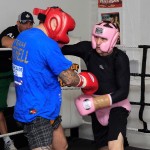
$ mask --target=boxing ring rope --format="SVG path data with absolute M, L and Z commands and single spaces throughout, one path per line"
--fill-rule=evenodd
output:
M 145 77 L 150 77 L 150 74 L 146 74 L 146 68 L 147 56 L 147 52 L 150 47 L 150 45 L 140 45 L 137 47 L 127 47 L 130 48 L 139 48 L 143 50 L 142 59 L 142 64 L 141 73 L 130 73 L 130 76 L 136 76 L 141 77 L 141 93 L 140 102 L 131 102 L 132 105 L 140 105 L 139 116 L 139 120 L 142 121 L 143 125 L 143 129 L 135 129 L 131 128 L 131 130 L 142 132 L 146 133 L 150 133 L 150 131 L 147 127 L 147 123 L 148 122 L 144 121 L 143 116 L 143 114 L 145 106 L 150 106 L 150 103 L 145 103 Z M 127 48 L 123 45 L 121 45 L 119 46 L 118 44 L 118 48 L 124 48 L 122 49 Z
M 138 47 L 134 46 L 127 46 L 121 45 L 117 45 L 118 48 L 124 48 L 122 49 L 129 48 L 139 48 L 143 50 L 142 63 L 141 73 L 130 73 L 130 76 L 137 76 L 141 77 L 141 97 L 140 102 L 129 102 L 133 105 L 140 105 L 139 116 L 139 120 L 142 121 L 143 125 L 143 129 L 131 128 L 126 128 L 129 130 L 133 131 L 146 133 L 150 133 L 150 131 L 147 127 L 147 122 L 145 122 L 143 118 L 143 114 L 145 106 L 150 106 L 150 103 L 145 103 L 145 77 L 150 77 L 150 74 L 146 74 L 146 64 L 147 56 L 147 52 L 150 47 L 150 45 L 139 45 Z M 17 131 L 5 134 L 0 135 L 0 138 L 7 136 L 17 135 L 18 134 L 22 134 L 24 133 L 23 130 L 19 130 L 21 131 Z M 10 51 L 13 49 L 9 48 L 0 48 L 0 51 Z M 66 88 L 64 87 L 61 89 L 66 90 L 75 90 L 78 88 L 70 88 L 72 87 Z M 83 124 L 87 124 L 91 125 L 91 122 L 88 122 L 83 120 Z
M 1 138 L 8 136 L 11 136 L 19 134 L 23 134 L 25 132 L 22 130 L 18 131 L 17 131 L 5 134 L 0 135 L 0 139 Z M 141 132 L 140 129 L 132 128 L 126 128 L 129 130 L 134 131 Z M 83 124 L 84 124 L 93 125 L 91 124 L 93 123 L 89 122 L 83 120 Z
M 130 131 L 143 132 L 142 130 L 140 129 L 127 127 L 129 128 L 126 129 Z M 87 121 L 83 120 L 83 124 L 92 125 L 92 123 Z M 144 132 L 144 133 L 148 133 L 146 132 Z
M 12 51 L 12 48 L 0 48 L 0 51 Z
M 18 131 L 17 131 L 5 134 L 0 135 L 0 138 L 4 138 L 3 137 L 15 135 L 24 133 L 24 131 L 22 130 Z
M 17 131 L 5 134 L 0 135 L 0 138 L 4 138 L 3 137 L 15 135 L 23 133 L 23 130 L 19 130 L 21 131 Z M 10 48 L 0 48 L 0 52 L 3 52 L 10 51 L 11 53 L 12 49 Z M 4 78 L 5 78 L 5 77 L 4 76 Z

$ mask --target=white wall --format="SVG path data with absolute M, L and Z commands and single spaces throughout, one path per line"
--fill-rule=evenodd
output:
M 123 38 L 122 45 L 130 46 L 134 46 L 135 47 L 139 45 L 140 41 L 140 19 L 141 21 L 140 14 L 141 7 L 140 4 L 140 0 L 125 0 L 127 1 L 123 1 L 123 13 L 122 24 Z
M 136 46 L 141 45 L 150 45 L 150 30 L 149 26 L 150 22 L 150 16 L 149 12 L 150 0 L 122 0 L 123 4 L 123 7 L 119 8 L 103 8 L 98 9 L 99 16 L 98 17 L 100 21 L 101 19 L 101 13 L 119 12 L 120 14 L 120 18 L 121 36 L 121 45 L 138 47 Z
M 149 27 L 150 21 L 150 16 L 149 11 L 150 1 L 148 0 L 125 0 L 123 4 L 124 4 L 123 13 L 123 44 L 126 45 L 130 46 L 145 45 L 150 45 L 150 25 Z
M 38 7 L 44 9 L 51 6 L 57 6 L 61 7 L 64 11 L 68 12 L 74 18 L 76 22 L 76 27 L 74 31 L 69 33 L 71 34 L 70 35 L 77 37 L 78 37 L 82 40 L 88 40 L 90 39 L 91 27 L 92 22 L 94 22 L 94 24 L 97 20 L 97 5 L 94 4 L 97 4 L 96 0 L 0 0 L 0 11 L 1 9 L 0 18 L 1 22 L 0 27 L 0 32 L 9 26 L 15 25 L 16 22 L 19 14 L 24 11 L 27 11 L 32 12 L 33 10 L 33 8 Z M 36 24 L 38 24 L 38 20 L 37 20 L 36 16 L 34 16 Z M 93 15 L 94 13 L 94 17 Z
M 150 4 L 150 1 L 148 0 L 141 0 L 140 3 L 141 8 L 140 10 L 141 14 L 140 15 L 140 29 L 139 27 L 140 35 L 140 40 L 142 44 L 145 44 L 150 45 L 150 24 L 149 26 L 150 22 L 150 12 L 149 14 L 150 10 L 150 6 L 149 8 Z
M 70 35 L 80 38 L 82 40 L 90 40 L 91 29 L 93 25 L 97 22 L 101 20 L 100 14 L 103 12 L 103 13 L 108 12 L 115 12 L 119 11 L 120 13 L 121 33 L 121 37 L 122 45 L 131 46 L 136 46 L 140 44 L 150 44 L 150 37 L 149 22 L 150 24 L 149 10 L 150 0 L 123 0 L 123 6 L 122 8 L 100 9 L 98 11 L 98 5 L 97 7 L 98 1 L 96 0 L 12 0 L 14 1 L 8 0 L 0 0 L 0 11 L 1 9 L 0 18 L 1 22 L 0 27 L 0 32 L 9 26 L 14 25 L 16 22 L 19 14 L 24 11 L 28 11 L 32 12 L 33 8 L 38 7 L 44 9 L 47 7 L 52 6 L 59 6 L 65 11 L 72 15 L 76 22 L 76 27 L 74 31 L 70 32 Z M 38 23 L 36 16 L 34 16 L 36 24 L 35 25 Z

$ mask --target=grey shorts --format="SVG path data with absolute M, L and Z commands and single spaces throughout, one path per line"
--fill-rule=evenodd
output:
M 26 137 L 27 137 L 30 148 L 32 149 L 40 147 L 50 146 L 52 143 L 53 132 L 56 127 L 52 126 L 54 125 L 49 122 L 51 121 L 41 117 L 37 117 L 35 120 L 30 123 L 26 124 L 24 124 L 24 132 Z M 59 120 L 54 121 L 58 123 L 56 124 L 59 125 L 61 121 Z

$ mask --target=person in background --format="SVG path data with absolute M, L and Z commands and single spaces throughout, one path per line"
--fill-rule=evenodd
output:
M 86 90 L 87 91 L 95 91 L 98 85 L 96 81 L 95 76 L 89 73 L 82 73 L 78 74 L 72 70 L 71 71 L 72 62 L 66 59 L 62 53 L 59 45 L 66 44 L 69 42 L 68 32 L 74 29 L 75 25 L 74 19 L 68 14 L 58 7 L 48 7 L 46 10 L 35 8 L 33 12 L 40 20 L 40 24 L 36 27 L 25 31 L 19 34 L 19 35 L 15 40 L 12 47 L 13 55 L 13 66 L 14 80 L 17 98 L 14 113 L 14 118 L 23 125 L 25 133 L 29 143 L 30 149 L 35 150 L 67 150 L 67 141 L 62 128 L 61 124 L 60 107 L 61 109 L 62 96 L 60 83 L 58 79 L 61 79 L 64 84 L 70 86 L 76 86 Z
M 0 133 L 2 134 L 6 134 L 8 131 L 5 118 L 3 112 L 6 107 L 7 109 L 7 98 L 9 87 L 11 82 L 13 82 L 12 62 L 12 52 L 10 51 L 6 51 L 8 52 L 1 52 L 0 57 Z M 18 18 L 17 22 L 15 26 L 11 26 L 4 30 L 0 35 L 0 47 L 3 48 L 12 48 L 12 45 L 15 39 L 19 34 L 21 32 L 25 30 L 33 27 L 34 20 L 32 14 L 26 11 L 23 11 L 18 17 Z M 10 150 L 16 150 L 16 149 L 13 142 L 8 135 L 7 137 L 4 137 L 5 149 Z
M 92 119 L 92 126 L 94 137 L 98 150 L 124 150 L 124 147 L 128 146 L 128 142 L 126 137 L 127 119 L 131 109 L 131 106 L 128 97 L 130 81 L 130 75 L 129 60 L 127 55 L 122 51 L 115 47 L 117 41 L 119 36 L 119 32 L 117 28 L 111 22 L 107 21 L 102 21 L 94 26 L 92 33 L 92 41 L 82 41 L 76 44 L 72 45 L 66 45 L 62 47 L 62 53 L 65 55 L 72 55 L 77 56 L 83 59 L 87 67 L 87 71 L 93 73 L 96 77 L 99 83 L 99 87 L 97 91 L 93 94 L 83 94 L 76 98 L 75 103 L 80 114 L 84 116 L 90 114 Z

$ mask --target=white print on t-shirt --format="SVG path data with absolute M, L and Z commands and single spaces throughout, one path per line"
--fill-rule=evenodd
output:
M 18 77 L 23 77 L 23 67 L 15 65 L 14 63 L 13 65 L 13 71 L 15 76 Z

